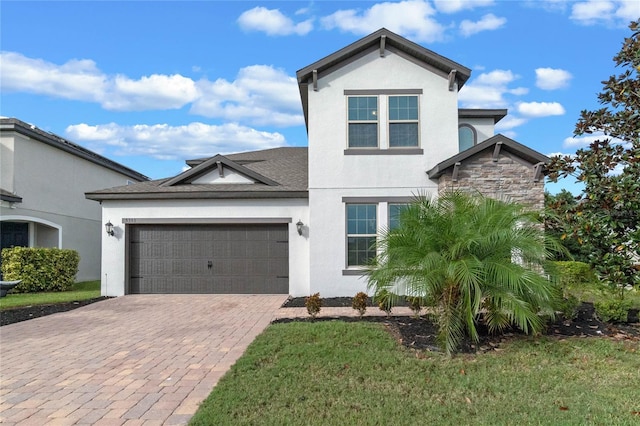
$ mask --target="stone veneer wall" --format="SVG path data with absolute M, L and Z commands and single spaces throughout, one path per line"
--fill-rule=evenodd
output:
M 453 168 L 451 168 L 438 179 L 438 191 L 449 190 L 478 191 L 486 196 L 503 200 L 516 202 L 540 210 L 544 209 L 544 175 L 538 182 L 534 182 L 534 165 L 527 164 L 524 160 L 517 158 L 509 153 L 502 152 L 499 156 L 498 161 L 494 162 L 492 158 L 492 150 L 487 150 L 463 161 L 459 167 L 458 178 L 457 182 L 453 182 L 452 178 Z

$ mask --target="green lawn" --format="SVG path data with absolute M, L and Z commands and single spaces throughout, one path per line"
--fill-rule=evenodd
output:
M 70 291 L 60 292 L 27 293 L 7 294 L 7 296 L 0 298 L 0 310 L 2 310 L 24 306 L 50 304 L 60 303 L 90 299 L 100 297 L 100 280 L 91 281 L 76 283 Z
M 560 340 L 546 337 L 515 341 L 502 347 L 500 351 L 449 358 L 439 353 L 416 354 L 399 346 L 380 324 L 331 322 L 273 324 L 251 344 L 247 351 L 222 379 L 192 419 L 190 425 L 404 425 L 427 424 L 450 425 L 525 425 L 529 424 L 556 425 L 640 425 L 640 342 L 614 342 L 604 338 L 573 338 Z
M 567 291 L 575 296 L 581 301 L 594 303 L 614 299 L 619 297 L 619 291 L 614 292 L 608 287 L 606 285 L 596 281 L 597 282 L 584 283 L 576 285 L 567 286 Z M 637 288 L 624 291 L 624 299 L 631 302 L 631 308 L 636 309 L 640 309 L 640 289 Z

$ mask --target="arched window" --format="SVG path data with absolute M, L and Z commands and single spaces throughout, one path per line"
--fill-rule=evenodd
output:
M 468 149 L 472 147 L 476 144 L 477 140 L 476 133 L 475 129 L 471 125 L 465 124 L 459 126 L 459 151 L 461 152 Z

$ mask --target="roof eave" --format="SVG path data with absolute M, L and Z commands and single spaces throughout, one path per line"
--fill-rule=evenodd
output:
M 514 154 L 525 160 L 533 165 L 539 163 L 549 164 L 551 160 L 546 156 L 503 135 L 498 134 L 478 144 L 471 148 L 457 154 L 439 163 L 431 169 L 426 172 L 430 179 L 436 179 L 446 172 L 446 170 L 452 167 L 457 163 L 461 162 L 493 146 L 499 142 L 503 144 L 505 150 Z
M 172 192 L 174 193 L 160 192 L 132 193 L 85 193 L 85 198 L 96 201 L 119 200 L 160 200 L 183 199 L 271 199 L 284 198 L 288 199 L 293 198 L 308 198 L 308 191 L 213 191 L 191 192 Z

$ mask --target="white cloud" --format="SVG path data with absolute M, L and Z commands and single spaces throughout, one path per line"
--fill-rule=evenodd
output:
M 460 31 L 463 36 L 467 37 L 472 35 L 483 31 L 494 30 L 501 28 L 507 22 L 506 18 L 501 17 L 497 17 L 492 14 L 485 14 L 480 20 L 475 22 L 468 20 L 463 20 L 460 24 Z
M 155 110 L 179 108 L 197 98 L 197 92 L 193 81 L 180 75 L 153 75 L 134 80 L 121 75 L 111 76 L 106 75 L 99 70 L 93 60 L 71 60 L 61 65 L 57 65 L 40 59 L 33 59 L 14 52 L 2 52 L 0 55 L 2 74 L 1 84 L 2 90 L 26 92 L 74 100 L 100 103 L 103 108 L 110 110 L 126 111 L 154 109 Z
M 3 91 L 25 92 L 78 101 L 99 103 L 104 109 L 118 111 L 136 111 L 178 109 L 191 104 L 191 113 L 260 125 L 292 126 L 302 124 L 303 120 L 296 79 L 287 75 L 284 71 L 265 65 L 255 65 L 243 68 L 239 72 L 236 80 L 231 82 L 221 78 L 213 82 L 206 79 L 195 81 L 179 74 L 169 75 L 155 74 L 134 79 L 124 75 L 107 75 L 100 71 L 92 60 L 71 60 L 61 66 L 38 59 L 28 58 L 18 53 L 2 52 L 0 58 L 0 86 Z
M 517 111 L 521 114 L 526 117 L 536 118 L 550 116 L 564 115 L 565 111 L 564 107 L 560 103 L 554 102 L 522 102 L 517 105 Z
M 570 81 L 573 77 L 572 74 L 565 70 L 549 68 L 538 68 L 535 70 L 536 76 L 536 86 L 541 89 L 546 90 L 554 90 L 566 87 L 568 86 Z
M 171 126 L 167 124 L 123 126 L 113 123 L 92 126 L 84 123 L 68 126 L 65 132 L 68 138 L 85 143 L 92 149 L 102 151 L 105 145 L 117 147 L 116 155 L 140 155 L 166 160 L 210 156 L 216 153 L 229 153 L 285 146 L 286 142 L 282 134 L 275 132 L 264 132 L 234 123 L 215 125 L 194 122 L 187 125 L 179 126 Z
M 495 129 L 500 132 L 504 134 L 504 130 L 508 130 L 519 126 L 527 122 L 527 120 L 523 118 L 510 115 L 508 115 L 496 124 Z
M 598 140 L 609 139 L 612 144 L 622 144 L 626 148 L 630 148 L 630 143 L 619 139 L 608 136 L 601 132 L 598 132 L 590 134 L 586 134 L 579 136 L 568 137 L 564 139 L 563 143 L 563 147 L 568 148 L 574 148 L 576 149 L 588 147 L 589 145 Z
M 493 5 L 495 0 L 434 0 L 433 2 L 436 8 L 439 12 L 446 13 L 455 13 L 464 10 Z
M 108 84 L 107 77 L 97 69 L 95 62 L 88 60 L 71 60 L 62 65 L 56 65 L 40 59 L 34 59 L 26 57 L 19 53 L 11 52 L 0 52 L 0 59 L 1 75 L 0 84 L 3 91 L 17 91 L 33 93 L 62 98 L 95 102 L 99 102 L 107 90 Z
M 296 23 L 277 9 L 268 9 L 264 7 L 256 7 L 242 13 L 237 21 L 241 28 L 246 31 L 260 31 L 272 36 L 280 36 L 296 34 L 299 35 L 305 35 L 313 29 L 313 20 L 311 19 Z
M 203 96 L 193 103 L 191 112 L 208 117 L 216 117 L 234 121 L 245 120 L 258 125 L 272 124 L 279 126 L 291 126 L 303 124 L 303 119 L 296 79 L 287 75 L 284 71 L 263 65 L 253 65 L 240 70 L 235 81 L 230 82 L 221 78 L 213 82 L 205 80 L 198 82 L 198 86 Z
M 614 0 L 610 1 L 600 0 L 589 0 L 587 1 L 577 2 L 572 5 L 571 19 L 585 25 L 592 25 L 599 24 L 623 26 L 627 26 L 630 21 L 638 19 L 640 15 L 640 7 L 637 0 Z
M 527 89 L 523 88 L 510 89 L 508 85 L 520 77 L 507 70 L 495 70 L 490 72 L 481 74 L 475 79 L 464 86 L 459 93 L 459 101 L 462 107 L 467 108 L 503 108 L 507 107 L 508 103 L 504 96 L 505 94 L 520 95 L 527 93 Z
M 408 1 L 378 3 L 365 10 L 350 9 L 338 11 L 321 19 L 321 23 L 325 29 L 338 29 L 358 35 L 365 35 L 384 27 L 417 42 L 433 42 L 443 39 L 446 28 L 432 18 L 436 11 L 427 1 L 419 0 L 406 0 Z

